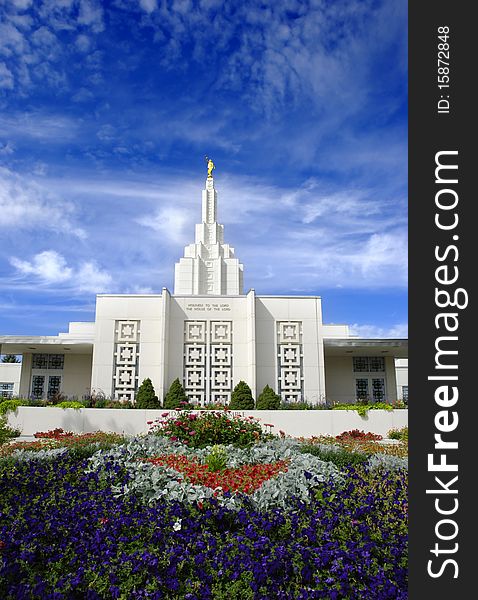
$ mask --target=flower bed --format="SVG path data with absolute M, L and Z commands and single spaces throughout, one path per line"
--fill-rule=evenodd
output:
M 110 448 L 124 442 L 125 438 L 123 435 L 115 433 L 94 432 L 81 434 L 75 434 L 71 432 L 64 432 L 63 429 L 58 428 L 47 432 L 37 432 L 34 437 L 38 440 L 30 442 L 25 441 L 19 442 L 14 442 L 7 445 L 0 446 L 0 458 L 17 454 L 18 452 L 27 451 L 32 452 L 51 449 L 52 448 L 69 448 L 71 452 L 79 457 L 84 457 L 92 455 L 100 448 L 105 449 Z
M 56 430 L 40 434 L 40 439 L 0 460 L 0 598 L 110 599 L 143 598 L 182 600 L 350 599 L 403 600 L 407 597 L 407 475 L 402 458 L 347 449 L 341 442 L 303 444 L 298 441 L 265 435 L 259 443 L 251 443 L 247 436 L 255 438 L 252 420 L 233 419 L 236 437 L 228 438 L 242 446 L 217 444 L 218 427 L 214 435 L 215 445 L 203 446 L 196 418 L 184 423 L 197 432 L 198 448 L 164 435 L 150 435 L 128 440 L 103 438 L 104 448 L 97 449 L 101 433 L 79 436 Z M 329 450 L 329 457 L 311 455 L 310 448 Z M 71 441 L 79 437 L 80 451 Z M 225 427 L 225 436 L 230 436 L 231 427 Z M 211 435 L 206 426 L 204 436 Z
M 334 598 L 390 600 L 404 600 L 407 596 L 406 476 L 404 471 L 349 469 L 342 473 L 346 481 L 330 480 L 311 494 L 307 504 L 291 496 L 286 507 L 263 511 L 248 506 L 233 512 L 212 498 L 200 504 L 177 502 L 165 497 L 147 505 L 135 494 L 116 497 L 109 483 L 110 479 L 127 486 L 131 481 L 129 472 L 118 470 L 116 461 L 104 462 L 102 472 L 86 469 L 88 465 L 63 455 L 49 460 L 26 460 L 0 472 L 0 485 L 4 492 L 0 498 L 0 598 L 89 598 L 93 599 L 136 598 L 203 600 L 248 599 L 253 600 Z

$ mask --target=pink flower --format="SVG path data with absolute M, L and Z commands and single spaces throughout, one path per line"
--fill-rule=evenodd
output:
M 268 424 L 264 423 L 264 426 L 269 427 L 274 427 L 274 425 L 272 424 Z
M 167 417 L 169 414 L 168 412 L 164 412 L 160 415 L 163 417 Z
M 193 436 L 194 435 L 197 433 L 193 430 L 192 429 L 189 433 L 189 435 Z
M 171 439 L 171 441 L 177 441 L 178 438 L 175 436 L 173 436 L 169 439 Z

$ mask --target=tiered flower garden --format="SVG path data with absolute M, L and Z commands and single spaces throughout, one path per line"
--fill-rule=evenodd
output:
M 139 598 L 204 600 L 209 599 L 398 599 L 407 597 L 407 474 L 404 442 L 385 447 L 372 436 L 355 434 L 338 439 L 320 438 L 300 441 L 264 433 L 260 423 L 224 412 L 205 412 L 200 417 L 185 411 L 163 416 L 147 436 L 130 439 L 99 433 L 80 436 L 57 430 L 40 434 L 36 442 L 3 446 L 0 461 L 0 599 L 80 599 Z

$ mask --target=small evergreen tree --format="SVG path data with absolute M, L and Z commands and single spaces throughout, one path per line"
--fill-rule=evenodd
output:
M 2 357 L 2 363 L 20 363 L 20 361 L 15 354 L 7 354 Z
M 252 392 L 248 384 L 241 380 L 235 387 L 231 395 L 231 400 L 228 408 L 232 410 L 249 410 L 254 409 L 254 400 L 252 396 Z
M 164 398 L 163 407 L 167 409 L 177 409 L 189 407 L 188 399 L 185 392 L 183 387 L 178 378 L 176 378 L 172 383 L 169 390 Z
M 152 382 L 150 378 L 143 379 L 143 381 L 138 390 L 136 395 L 135 404 L 136 408 L 143 409 L 157 409 L 161 408 L 161 404 L 158 398 L 155 394 L 155 391 Z
M 281 400 L 280 396 L 274 392 L 274 390 L 267 384 L 257 399 L 256 406 L 257 410 L 278 410 L 280 406 Z

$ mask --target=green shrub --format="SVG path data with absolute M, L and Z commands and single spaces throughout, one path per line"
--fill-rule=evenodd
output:
M 0 403 L 0 415 L 5 415 L 9 412 L 16 412 L 18 407 L 22 405 L 22 401 L 18 399 L 8 399 Z
M 188 399 L 185 392 L 183 387 L 178 378 L 176 378 L 172 383 L 169 390 L 165 396 L 163 406 L 167 409 L 177 409 L 184 408 L 189 406 Z
M 81 402 L 85 408 L 103 408 L 122 409 L 126 409 L 137 408 L 131 401 L 121 401 L 117 399 L 108 398 L 101 394 L 96 395 L 94 394 L 92 395 L 83 396 Z
M 395 428 L 388 431 L 387 437 L 391 439 L 394 439 L 404 441 L 408 441 L 408 427 L 406 426 L 404 427 L 399 429 L 395 429 Z
M 248 384 L 241 380 L 235 387 L 231 395 L 231 400 L 228 408 L 231 410 L 250 410 L 254 409 L 254 400 L 252 396 L 252 392 Z
M 48 405 L 55 405 L 55 406 L 61 403 L 68 401 L 68 397 L 64 394 L 59 391 L 54 394 L 48 397 Z
M 74 401 L 64 401 L 55 405 L 55 407 L 65 409 L 69 408 L 76 409 L 76 410 L 84 408 L 84 404 L 80 402 Z
M 178 441 L 195 448 L 203 448 L 207 446 L 222 445 L 227 445 L 231 444 L 240 447 L 248 447 L 260 440 L 274 439 L 272 435 L 263 433 L 261 426 L 256 419 L 244 418 L 237 414 L 233 415 L 228 411 L 224 410 L 218 411 L 202 411 L 198 413 L 193 413 L 188 410 L 177 413 L 171 413 L 163 420 L 159 422 L 152 431 L 154 434 L 167 437 L 173 441 Z
M 292 402 L 282 401 L 279 408 L 281 410 L 322 410 L 331 409 L 328 405 L 322 402 L 317 404 L 314 404 L 306 401 Z
M 208 471 L 215 472 L 226 469 L 227 464 L 227 460 L 228 458 L 227 451 L 224 446 L 220 445 L 214 445 L 212 448 L 210 453 L 206 456 L 205 461 L 208 467 Z
M 22 400 L 22 406 L 39 407 L 43 407 L 47 405 L 47 404 L 46 400 L 41 399 L 37 398 L 30 398 Z
M 136 395 L 135 404 L 136 408 L 141 409 L 157 409 L 161 408 L 161 404 L 158 398 L 155 394 L 155 391 L 152 382 L 150 378 L 143 379 L 143 381 L 138 390 Z
M 257 410 L 278 410 L 280 406 L 281 400 L 280 396 L 274 392 L 274 390 L 267 384 L 257 399 L 256 406 Z
M 373 404 L 361 403 L 342 403 L 332 406 L 332 410 L 356 410 L 360 416 L 365 416 L 369 410 L 377 410 L 379 409 L 391 411 L 393 408 L 390 404 L 383 402 L 377 402 Z
M 21 430 L 14 429 L 8 425 L 8 422 L 6 414 L 0 414 L 0 446 L 4 444 L 9 441 L 13 438 L 17 437 L 21 434 Z
M 365 453 L 351 452 L 345 449 L 328 449 L 312 444 L 305 444 L 301 446 L 300 451 L 303 453 L 311 454 L 326 462 L 331 462 L 340 468 L 359 465 L 367 462 L 368 457 Z

